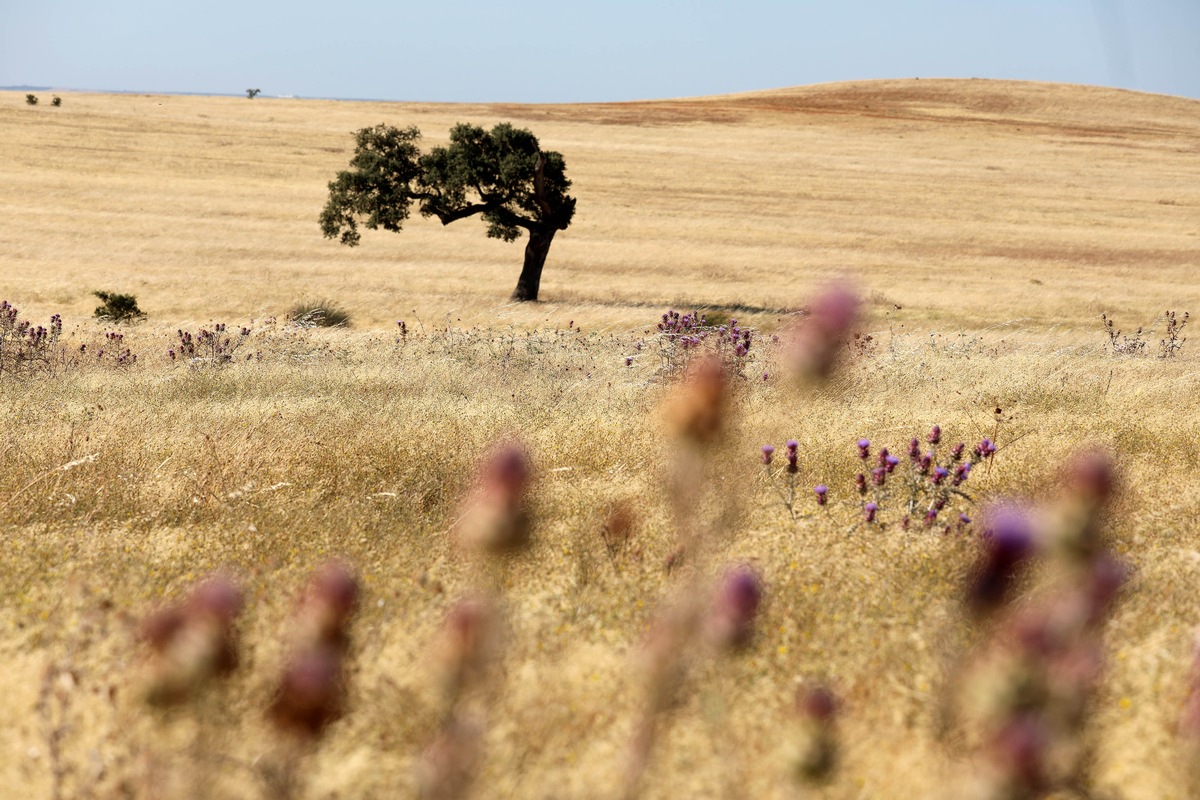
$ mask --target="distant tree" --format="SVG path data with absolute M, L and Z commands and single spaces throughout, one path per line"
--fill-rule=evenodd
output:
M 249 88 L 246 90 L 247 98 L 250 99 L 254 99 L 261 91 L 261 89 L 255 88 Z
M 32 93 L 28 93 L 25 97 L 27 104 L 32 106 L 38 104 L 38 97 Z
M 96 308 L 94 314 L 97 319 L 114 322 L 133 322 L 145 318 L 146 314 L 140 309 L 134 295 L 114 292 L 95 291 L 91 293 L 102 301 L 102 305 Z
M 490 130 L 460 122 L 450 132 L 450 146 L 436 147 L 422 155 L 418 146 L 421 133 L 416 127 L 400 129 L 384 124 L 355 132 L 355 152 L 349 170 L 340 172 L 329 185 L 329 198 L 319 218 L 326 238 L 339 238 L 343 245 L 354 246 L 359 243 L 358 221 L 368 228 L 399 232 L 415 201 L 422 216 L 439 218 L 443 225 L 478 214 L 487 225 L 487 237 L 515 241 L 524 229 L 529 235 L 523 266 L 512 300 L 536 301 L 546 258 L 555 234 L 571 225 L 577 200 L 565 193 L 571 184 L 565 175 L 565 161 L 559 152 L 542 151 L 533 133 L 502 122 Z
M 62 101 L 61 97 L 57 96 L 52 97 L 51 105 L 55 107 L 59 107 L 62 105 Z

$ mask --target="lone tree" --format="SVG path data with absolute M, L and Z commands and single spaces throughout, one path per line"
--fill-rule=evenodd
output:
M 511 299 L 519 301 L 537 300 L 544 263 L 555 234 L 571 225 L 577 200 L 565 193 L 571 183 L 565 176 L 565 162 L 560 152 L 542 151 L 533 133 L 502 122 L 489 132 L 480 127 L 459 122 L 450 132 L 450 144 L 421 154 L 418 144 L 421 134 L 416 127 L 400 129 L 383 124 L 355 132 L 356 148 L 348 170 L 340 172 L 329 185 L 330 195 L 319 220 L 326 238 L 339 238 L 342 244 L 354 246 L 360 242 L 359 221 L 370 229 L 400 230 L 415 200 L 423 217 L 437 217 L 444 225 L 478 214 L 487 224 L 487 236 L 510 242 L 520 237 L 522 228 L 529 233 L 523 268 Z
M 258 88 L 246 88 L 246 94 L 248 99 L 254 99 L 262 90 Z

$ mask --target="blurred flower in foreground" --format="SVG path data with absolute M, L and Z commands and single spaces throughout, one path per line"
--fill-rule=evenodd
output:
M 856 294 L 845 286 L 834 286 L 826 290 L 813 299 L 807 316 L 802 319 L 792 338 L 788 360 L 801 378 L 810 381 L 828 378 L 836 368 L 839 357 L 846 348 L 847 338 L 857 320 L 860 302 Z
M 997 504 L 983 511 L 983 534 L 984 552 L 972 573 L 966 599 L 969 610 L 976 616 L 985 616 L 1002 607 L 1008 602 L 1012 590 L 1035 547 L 1035 525 L 1031 510 L 1015 504 Z
M 348 568 L 336 562 L 329 562 L 314 573 L 296 611 L 294 631 L 288 658 L 268 713 L 278 727 L 307 738 L 317 738 L 329 724 L 342 715 L 345 699 L 345 665 L 349 643 L 348 624 L 357 605 L 359 592 L 358 582 Z
M 826 782 L 836 768 L 838 759 L 838 747 L 836 729 L 838 702 L 832 691 L 823 686 L 801 688 L 796 697 L 796 711 L 799 717 L 798 729 L 788 744 L 787 762 L 788 770 L 793 780 L 798 783 L 813 786 Z
M 435 655 L 438 670 L 448 705 L 452 706 L 471 685 L 478 683 L 488 664 L 498 652 L 497 630 L 498 612 L 485 597 L 462 597 L 450 610 L 443 625 Z
M 454 715 L 442 727 L 422 758 L 418 768 L 418 797 L 422 800 L 455 800 L 466 796 L 474 777 L 475 770 L 482 755 L 483 726 L 480 721 L 465 715 Z
M 460 539 L 469 546 L 492 554 L 519 550 L 527 544 L 530 526 L 526 497 L 530 482 L 530 467 L 527 453 L 518 443 L 508 443 L 496 448 L 480 465 L 476 484 L 467 501 L 468 506 L 457 528 Z
M 228 576 L 218 575 L 204 581 L 192 591 L 184 603 L 163 609 L 150 615 L 143 623 L 141 633 L 153 652 L 152 672 L 146 698 L 153 704 L 167 704 L 185 701 L 209 679 L 229 674 L 236 666 L 238 659 L 234 623 L 243 606 L 243 597 L 236 583 Z
M 727 401 L 726 394 L 726 377 L 719 361 L 715 358 L 708 357 L 695 362 L 689 367 L 683 383 L 668 400 L 665 410 L 666 421 L 674 434 L 681 439 L 703 445 L 714 441 L 722 432 Z
M 754 633 L 754 625 L 762 597 L 762 586 L 760 577 L 750 566 L 742 564 L 728 569 L 717 586 L 707 623 L 707 630 L 710 640 L 719 647 L 731 650 L 742 649 L 749 645 Z

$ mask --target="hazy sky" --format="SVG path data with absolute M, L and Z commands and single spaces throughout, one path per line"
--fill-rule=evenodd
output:
M 590 2 L 579 0 L 342 0 L 0 0 L 0 84 L 76 89 L 237 94 L 255 86 L 267 95 L 407 100 L 547 102 L 621 100 L 690 96 L 846 80 L 894 77 L 988 77 L 1107 85 L 1200 98 L 1200 0 L 688 0 Z

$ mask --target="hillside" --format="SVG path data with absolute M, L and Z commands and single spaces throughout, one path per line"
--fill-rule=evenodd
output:
M 10 222 L 0 240 L 9 262 L 6 288 L 29 307 L 86 314 L 92 288 L 135 290 L 148 309 L 171 318 L 244 317 L 278 312 L 305 295 L 339 300 L 363 326 L 384 325 L 415 305 L 425 317 L 451 310 L 478 322 L 502 306 L 520 265 L 520 248 L 485 239 L 475 219 L 446 228 L 417 218 L 400 237 L 377 232 L 352 251 L 321 239 L 315 223 L 328 180 L 347 164 L 353 129 L 383 121 L 417 125 L 434 142 L 458 119 L 486 124 L 506 119 L 531 128 L 548 148 L 563 151 L 580 205 L 575 225 L 555 242 L 545 278 L 544 305 L 503 312 L 525 322 L 587 308 L 612 323 L 637 323 L 647 306 L 721 303 L 776 310 L 796 304 L 799 286 L 844 271 L 913 312 L 954 326 L 968 323 L 962 307 L 987 299 L 992 321 L 1027 318 L 1048 324 L 1084 307 L 1089 319 L 1100 312 L 1098 289 L 1120 285 L 1119 302 L 1156 307 L 1190 289 L 1200 237 L 1196 226 L 1200 164 L 1200 102 L 1088 87 L 989 81 L 912 80 L 838 84 L 679 101 L 571 106 L 482 106 L 68 94 L 62 108 L 25 107 L 18 95 L 3 95 L 0 154 L 13 168 L 0 193 L 0 208 Z

